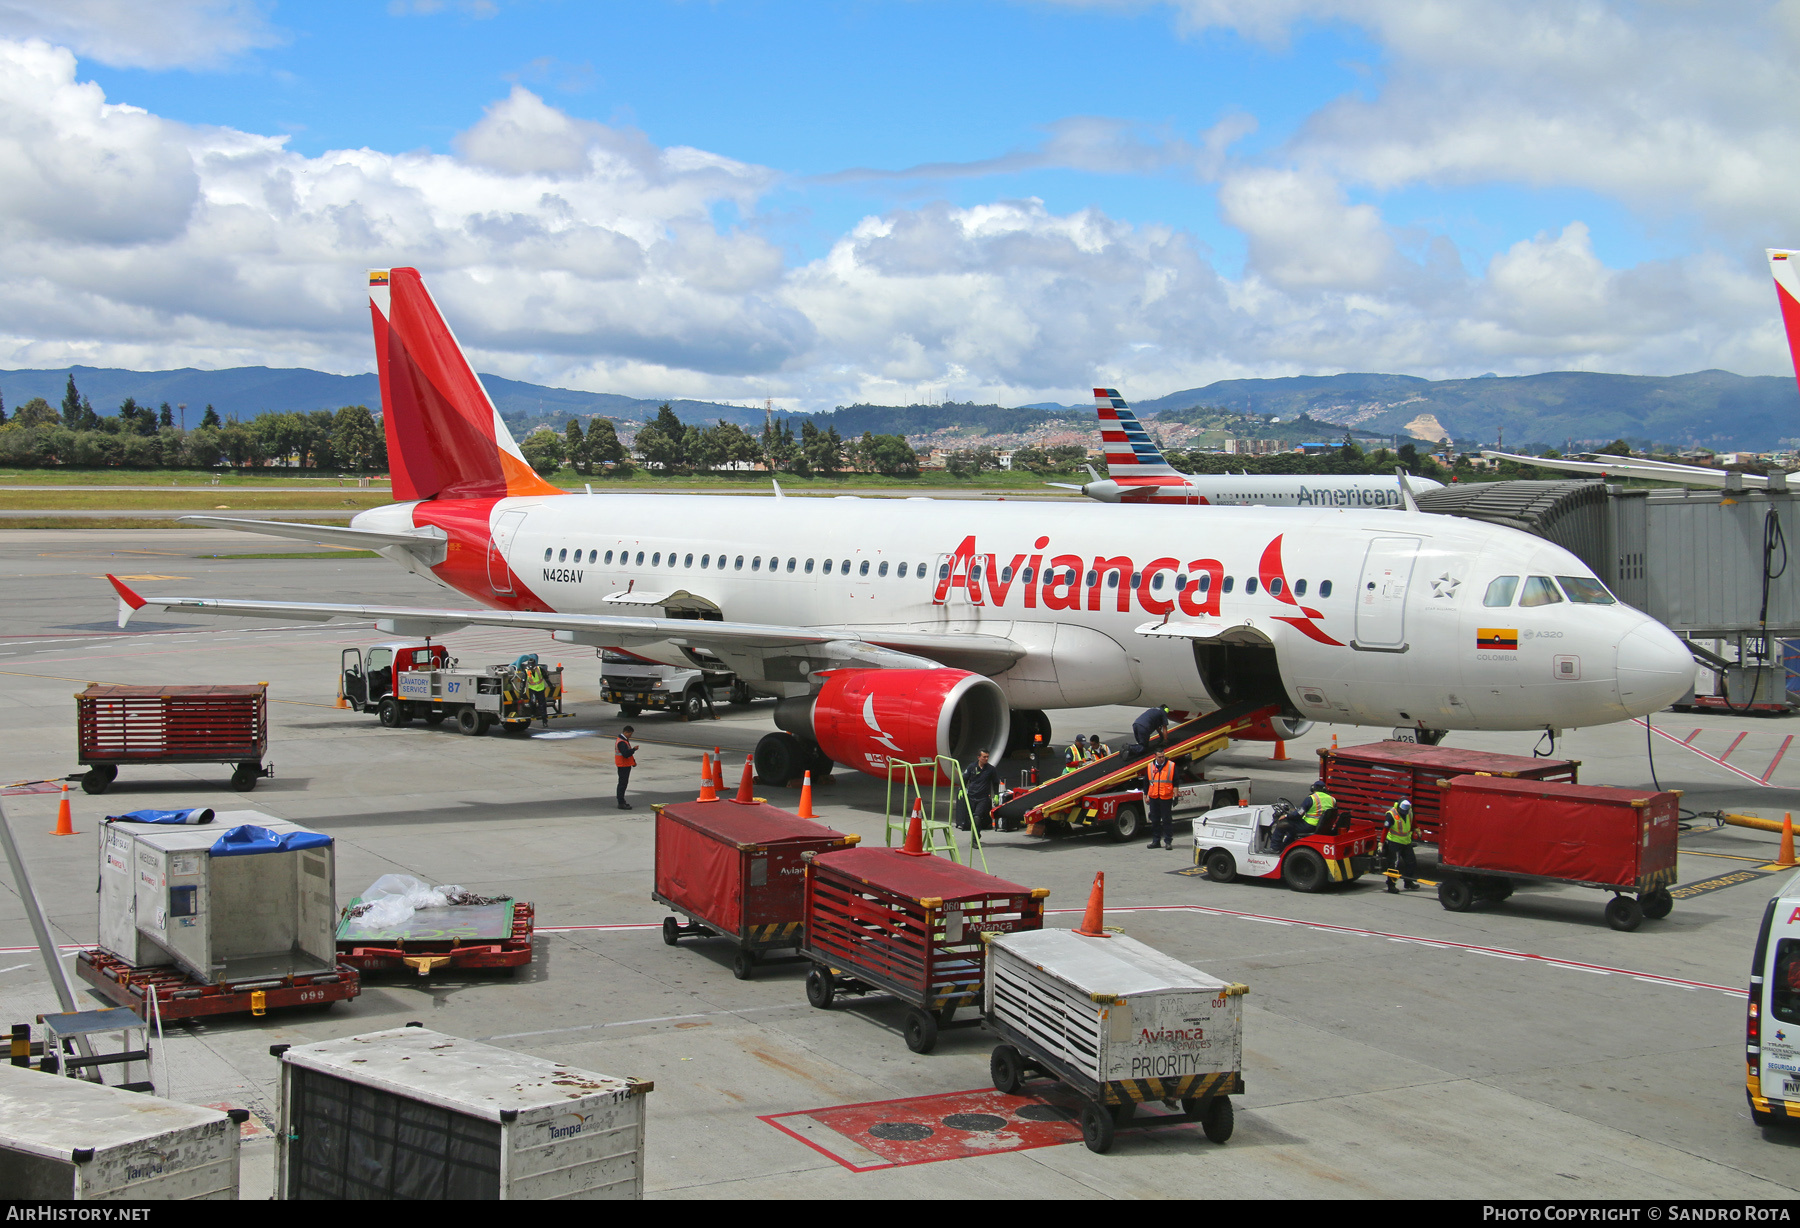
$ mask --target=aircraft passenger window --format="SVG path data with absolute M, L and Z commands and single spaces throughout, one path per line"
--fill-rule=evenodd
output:
M 1614 604 L 1615 600 L 1599 581 L 1590 577 L 1568 576 L 1558 576 L 1557 579 L 1570 601 L 1581 604 Z
M 1234 583 L 1234 577 L 1227 576 L 1223 578 L 1222 589 L 1222 593 L 1229 593 L 1233 591 Z
M 1163 574 L 1159 571 L 1152 576 L 1151 587 L 1153 591 L 1160 591 L 1163 586 Z
M 851 559 L 843 559 L 840 565 L 840 573 L 844 575 L 849 575 L 851 570 Z
M 1013 578 L 1013 570 L 1009 565 L 1001 569 L 1000 579 L 1002 583 L 1010 582 Z
M 859 576 L 868 576 L 870 564 L 869 560 L 862 560 L 859 566 L 858 572 Z
M 735 556 L 733 567 L 734 570 L 742 570 L 745 561 L 744 556 Z
M 834 560 L 828 559 L 824 560 L 822 568 L 823 574 L 828 575 L 833 573 Z
M 948 563 L 940 564 L 939 571 L 939 579 L 948 579 L 950 568 Z
M 1272 595 L 1280 596 L 1282 588 L 1282 580 L 1278 577 L 1270 580 L 1267 586 L 1268 592 Z
M 1185 591 L 1188 581 L 1188 577 L 1184 574 L 1177 574 L 1174 580 L 1174 586 L 1177 593 Z
M 1304 578 L 1294 582 L 1293 589 L 1294 595 L 1298 597 L 1304 597 L 1307 589 L 1307 582 Z
M 597 561 L 599 554 L 598 549 L 591 549 L 589 552 L 589 556 L 588 561 L 590 565 Z
M 752 571 L 760 570 L 761 564 L 761 560 L 760 556 L 754 556 L 751 561 L 751 567 Z
M 644 551 L 638 550 L 635 561 L 637 565 L 641 566 L 644 562 Z
M 1035 572 L 1033 568 L 1027 567 L 1022 571 L 1021 578 L 1025 584 L 1029 585 L 1034 582 L 1035 576 Z
M 1245 585 L 1245 590 L 1246 594 L 1254 594 L 1257 590 L 1258 580 L 1254 577 L 1247 577 Z
M 885 560 L 878 565 L 877 574 L 880 577 L 885 577 L 888 573 L 888 563 Z M 905 573 L 905 565 L 901 564 L 899 575 L 904 577 Z M 863 566 L 866 572 L 867 565 L 866 561 Z
M 1322 598 L 1330 598 L 1332 591 L 1332 583 L 1329 579 L 1321 582 L 1319 589 L 1319 596 Z
M 672 551 L 668 557 L 668 565 L 672 568 L 677 565 L 677 555 Z M 692 554 L 687 555 L 688 565 L 692 565 Z
M 604 562 L 610 565 L 612 562 L 614 553 L 612 550 L 608 550 L 605 555 Z
M 568 550 L 565 548 L 560 551 L 558 562 L 563 562 L 567 561 Z
M 693 566 L 694 556 L 689 552 L 685 557 L 684 566 L 691 568 Z M 671 557 L 671 566 L 673 566 L 673 554 Z
M 804 570 L 804 574 L 812 574 L 815 564 L 815 559 L 809 558 L 805 561 Z
M 1522 607 L 1533 607 L 1561 603 L 1562 597 L 1548 576 L 1531 576 L 1526 579 L 1520 601 Z
M 547 548 L 544 555 L 544 562 L 548 563 L 548 562 L 552 561 L 554 548 Z
M 1089 588 L 1094 587 L 1097 582 L 1097 573 L 1090 569 L 1086 574 L 1086 583 Z
M 983 573 L 983 567 L 976 566 L 971 569 L 971 579 L 977 583 L 982 579 Z
M 652 555 L 651 564 L 653 566 L 660 566 L 661 562 L 661 552 L 656 552 Z
M 906 578 L 908 571 L 908 564 L 904 562 L 898 564 L 897 571 L 898 578 Z M 919 564 L 916 573 L 923 577 L 925 565 Z
M 1211 576 L 1210 572 L 1203 572 L 1197 579 L 1197 583 L 1199 590 L 1203 593 L 1209 591 L 1211 584 Z
M 1490 582 L 1486 589 L 1482 603 L 1484 607 L 1503 608 L 1511 605 L 1519 584 L 1519 576 L 1500 576 Z
M 790 573 L 795 571 L 797 563 L 797 559 L 793 557 L 788 557 L 786 565 L 786 570 Z

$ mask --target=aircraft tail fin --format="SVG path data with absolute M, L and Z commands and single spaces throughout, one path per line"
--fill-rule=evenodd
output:
M 1797 376 L 1800 380 L 1800 268 L 1795 267 L 1800 261 L 1800 250 L 1765 249 L 1776 286 L 1778 301 Z
M 566 493 L 540 478 L 524 458 L 415 268 L 370 270 L 369 295 L 393 491 L 397 502 L 432 498 L 471 499 Z
M 1167 461 L 1115 389 L 1094 388 L 1096 410 L 1100 420 L 1102 444 L 1110 478 L 1181 476 Z

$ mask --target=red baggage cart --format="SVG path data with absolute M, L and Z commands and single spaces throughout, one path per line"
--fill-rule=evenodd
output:
M 359 927 L 351 914 L 362 901 L 359 896 L 341 913 L 336 941 L 337 961 L 366 973 L 408 968 L 425 977 L 441 967 L 456 971 L 480 969 L 512 969 L 529 964 L 533 957 L 534 904 L 502 897 L 489 905 L 466 905 L 418 911 L 409 923 L 394 931 L 375 932 Z
M 274 773 L 262 764 L 268 745 L 266 683 L 232 685 L 140 686 L 92 684 L 76 695 L 79 763 L 89 768 L 81 780 L 84 791 L 100 795 L 113 783 L 122 764 L 221 762 L 234 764 L 231 788 L 248 793 L 259 778 Z
M 983 933 L 1008 933 L 1041 929 L 1046 889 L 1030 889 L 939 857 L 910 854 L 900 849 L 855 848 L 806 856 L 804 940 L 799 953 L 815 962 L 806 979 L 806 994 L 813 1007 L 828 1009 L 837 993 L 887 992 L 908 1004 L 903 1031 L 908 1048 L 920 1054 L 932 1051 L 941 1026 L 950 1024 L 958 1006 L 980 1006 L 984 982 Z
M 684 924 L 675 917 L 664 918 L 662 938 L 671 947 L 686 935 L 725 937 L 737 946 L 732 968 L 738 979 L 750 979 L 763 953 L 800 945 L 804 908 L 805 854 L 854 846 L 861 836 L 844 834 L 759 800 L 748 803 L 725 801 L 655 804 L 655 900 L 690 919 Z
M 1614 892 L 1604 914 L 1615 930 L 1634 931 L 1643 920 L 1666 917 L 1674 904 L 1668 888 L 1676 882 L 1680 791 L 1658 792 L 1464 774 L 1439 783 L 1442 790 L 1439 837 L 1440 901 L 1450 911 L 1465 911 L 1477 900 L 1502 901 L 1511 894 L 1513 878 L 1560 882 Z
M 1379 822 L 1394 803 L 1405 797 L 1413 802 L 1416 838 L 1426 843 L 1438 842 L 1439 781 L 1465 774 L 1536 780 L 1577 782 L 1579 761 L 1527 757 L 1395 741 L 1385 741 L 1357 746 L 1319 749 L 1320 775 L 1340 809 L 1352 817 Z
M 360 995 L 360 975 L 356 968 L 340 963 L 330 972 L 274 976 L 262 981 L 215 984 L 204 983 L 173 964 L 135 967 L 99 948 L 79 952 L 75 971 L 109 1002 L 134 1010 L 147 1021 L 159 1013 L 162 1019 L 169 1020 L 245 1012 L 261 1017 L 269 1010 L 297 1006 L 326 1005 Z

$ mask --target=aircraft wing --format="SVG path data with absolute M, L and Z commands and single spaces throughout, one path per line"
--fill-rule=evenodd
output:
M 143 596 L 109 574 L 108 578 L 119 597 L 119 625 L 122 629 L 143 608 L 187 614 L 323 622 L 341 618 L 371 621 L 384 633 L 399 635 L 443 635 L 472 625 L 547 630 L 559 641 L 604 648 L 668 642 L 710 652 L 750 679 L 799 682 L 818 670 L 833 668 L 931 668 L 944 665 L 986 674 L 1001 673 L 1025 655 L 1025 649 L 1008 638 L 978 633 L 820 627 L 814 628 L 640 616 L 418 607 L 392 605 L 285 602 L 174 596 Z
M 380 550 L 386 548 L 399 548 L 418 555 L 428 566 L 444 562 L 447 550 L 447 536 L 442 529 L 431 527 L 412 533 L 391 533 L 341 526 L 330 526 L 304 523 L 195 515 L 178 517 L 179 522 L 289 538 L 302 541 L 335 545 L 353 549 Z
M 1484 458 L 1509 460 L 1537 467 L 1597 475 L 1609 475 L 1694 484 L 1722 488 L 1728 475 L 1727 471 L 1637 458 L 1620 457 L 1603 461 L 1588 461 L 1542 458 L 1485 449 L 1481 454 Z M 1768 487 L 1768 479 L 1762 475 L 1743 473 L 1741 475 L 1745 489 L 1760 489 Z

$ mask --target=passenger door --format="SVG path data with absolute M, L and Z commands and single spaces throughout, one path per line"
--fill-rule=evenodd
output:
M 515 535 L 526 518 L 526 513 L 522 511 L 508 511 L 501 516 L 495 526 L 490 540 L 487 563 L 490 587 L 497 594 L 510 594 L 515 591 L 507 561 Z
M 1353 646 L 1359 649 L 1379 651 L 1405 651 L 1405 608 L 1420 539 L 1415 537 L 1378 537 L 1369 542 L 1357 595 Z

